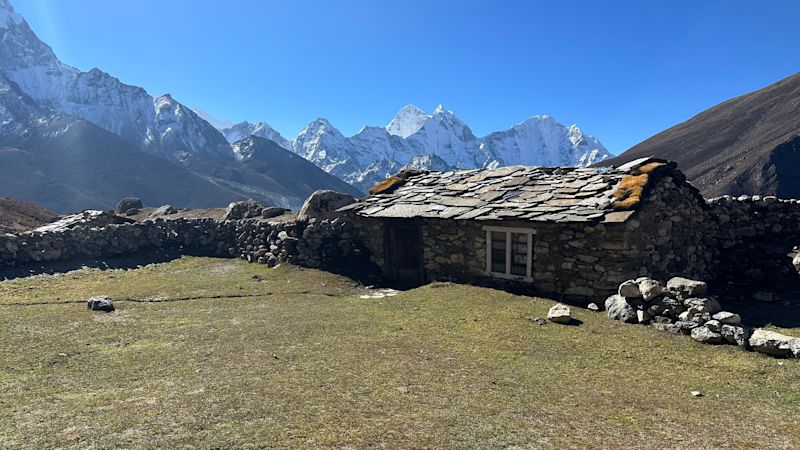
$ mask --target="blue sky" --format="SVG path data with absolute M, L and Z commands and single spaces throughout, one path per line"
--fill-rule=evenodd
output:
M 249 0 L 208 1 L 194 0 L 11 0 L 41 38 L 51 45 L 64 62 L 86 70 L 96 66 L 128 83 L 145 87 L 152 94 L 170 93 L 188 106 L 200 106 L 221 119 L 265 121 L 290 138 L 315 117 L 326 117 L 346 134 L 353 134 L 365 124 L 386 124 L 403 105 L 413 103 L 429 112 L 440 102 L 468 123 L 478 135 L 505 128 L 535 114 L 550 114 L 565 124 L 576 123 L 616 153 L 719 102 L 769 84 L 800 70 L 800 39 L 797 34 L 800 1 L 517 1 L 461 1 Z

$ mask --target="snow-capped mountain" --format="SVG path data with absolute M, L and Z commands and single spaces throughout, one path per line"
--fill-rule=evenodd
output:
M 292 144 L 279 133 L 270 126 L 264 122 L 250 123 L 246 121 L 220 129 L 228 142 L 233 143 L 250 136 L 255 136 L 271 140 L 286 149 L 292 149 Z
M 195 107 L 191 109 L 201 118 L 210 124 L 215 128 L 219 130 L 222 130 L 226 128 L 230 128 L 236 124 L 232 121 L 227 119 L 219 119 L 213 116 L 202 108 L 200 107 Z
M 407 105 L 400 110 L 386 128 L 387 132 L 390 134 L 406 138 L 417 132 L 431 116 L 421 110 L 414 105 Z
M 480 168 L 510 165 L 587 166 L 609 157 L 610 153 L 596 138 L 586 135 L 575 125 L 565 126 L 549 116 L 534 116 L 506 130 L 492 133 L 484 137 L 475 137 L 469 126 L 440 104 L 430 116 L 412 104 L 402 108 L 386 128 L 367 126 L 351 137 L 346 137 L 325 119 L 317 119 L 303 129 L 295 140 L 291 142 L 293 150 L 327 171 L 364 190 L 406 166 L 422 169 L 437 170 Z
M 120 136 L 140 149 L 180 162 L 187 163 L 197 156 L 222 161 L 233 158 L 230 146 L 221 133 L 191 110 L 168 96 L 152 97 L 142 88 L 128 85 L 98 69 L 83 72 L 60 61 L 49 46 L 39 40 L 22 16 L 16 13 L 8 0 L 0 0 L 0 71 L 19 86 L 21 90 L 42 105 L 57 111 L 85 119 Z

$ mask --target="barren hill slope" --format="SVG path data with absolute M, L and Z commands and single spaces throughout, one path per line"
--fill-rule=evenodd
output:
M 6 198 L 0 198 L 0 233 L 5 232 L 11 232 L 28 230 L 53 221 L 58 217 L 54 212 L 33 204 Z
M 602 162 L 601 165 L 615 165 L 644 156 L 655 156 L 676 161 L 692 182 L 707 196 L 750 194 L 775 195 L 782 197 L 800 197 L 800 179 L 797 175 L 800 168 L 800 72 L 760 90 L 731 99 L 701 113 L 640 143 L 615 158 Z

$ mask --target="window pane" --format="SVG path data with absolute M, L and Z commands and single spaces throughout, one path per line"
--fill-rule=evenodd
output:
M 491 258 L 491 268 L 492 272 L 502 273 L 506 273 L 506 233 L 493 231 L 491 234 L 492 243 L 491 244 L 492 251 Z
M 528 244 L 528 235 L 520 233 L 512 233 L 511 252 L 512 250 L 511 259 L 511 274 L 523 276 L 527 276 L 527 266 Z

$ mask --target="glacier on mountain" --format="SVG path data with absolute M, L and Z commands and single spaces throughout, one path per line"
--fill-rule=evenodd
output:
M 125 84 L 116 78 L 96 68 L 83 72 L 60 61 L 49 46 L 40 40 L 21 16 L 15 12 L 8 0 L 0 0 L 0 70 L 24 92 L 39 103 L 56 111 L 80 117 L 118 135 L 143 150 L 180 162 L 187 162 L 197 156 L 221 161 L 233 158 L 230 147 L 220 132 L 187 108 L 168 96 L 152 97 L 142 88 Z

